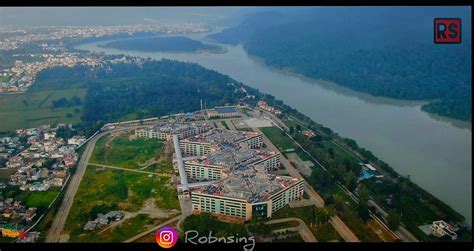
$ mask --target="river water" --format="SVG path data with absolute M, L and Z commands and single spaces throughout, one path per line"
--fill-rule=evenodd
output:
M 92 51 L 101 51 L 107 54 L 122 54 L 157 59 L 165 58 L 196 63 L 229 76 L 236 80 L 270 94 L 344 137 L 348 137 L 357 141 L 359 145 L 371 151 L 378 157 L 386 162 L 402 175 L 409 175 L 414 182 L 450 205 L 466 217 L 468 223 L 472 223 L 471 165 L 472 167 L 471 144 L 472 124 L 433 115 L 421 111 L 420 107 L 425 102 L 415 101 L 404 101 L 375 97 L 350 90 L 328 82 L 309 79 L 269 67 L 260 60 L 248 55 L 242 47 L 218 44 L 228 51 L 220 54 L 190 53 L 171 53 L 126 51 L 97 47 L 105 42 L 82 44 L 75 48 Z M 191 35 L 195 39 L 202 39 L 202 35 Z

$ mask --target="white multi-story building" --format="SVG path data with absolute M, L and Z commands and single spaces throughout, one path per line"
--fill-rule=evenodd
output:
M 211 152 L 211 143 L 205 142 L 199 142 L 187 140 L 184 140 L 180 141 L 180 148 L 183 153 L 182 154 L 199 156 L 206 155 Z
M 246 221 L 250 219 L 254 214 L 264 217 L 271 217 L 273 213 L 285 206 L 291 201 L 296 200 L 302 197 L 304 192 L 304 180 L 285 176 L 278 176 L 266 174 L 261 176 L 257 175 L 253 177 L 243 177 L 238 175 L 210 185 L 201 190 L 191 192 L 192 203 L 192 208 L 195 213 L 205 212 L 230 218 Z
M 177 135 L 179 139 L 183 139 L 198 134 L 208 131 L 211 128 L 209 124 L 203 123 L 171 123 L 167 124 L 163 124 L 156 126 L 148 128 L 142 129 L 135 129 L 135 137 L 148 138 L 171 141 L 173 135 Z

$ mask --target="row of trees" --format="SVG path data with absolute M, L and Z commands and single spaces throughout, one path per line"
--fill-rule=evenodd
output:
M 63 97 L 59 99 L 55 100 L 52 101 L 52 108 L 58 108 L 65 107 L 78 106 L 82 104 L 82 102 L 80 98 L 76 96 L 75 96 L 68 100 L 67 98 Z

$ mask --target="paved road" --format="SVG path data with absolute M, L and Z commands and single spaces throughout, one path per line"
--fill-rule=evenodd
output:
M 153 232 L 162 227 L 167 226 L 176 221 L 178 221 L 182 218 L 185 218 L 181 215 L 180 215 L 171 219 L 156 226 L 139 234 L 124 241 L 126 243 L 134 242 L 135 241 Z
M 119 170 L 123 170 L 133 172 L 141 173 L 146 174 L 150 174 L 159 176 L 164 177 L 170 177 L 173 175 L 164 173 L 159 173 L 147 171 L 140 170 L 127 168 L 120 167 L 114 166 L 105 165 L 93 163 L 88 163 L 88 165 L 94 166 L 107 168 Z
M 311 231 L 304 221 L 298 218 L 291 217 L 289 218 L 271 220 L 265 223 L 266 224 L 274 224 L 288 222 L 295 221 L 299 223 L 298 227 L 297 228 L 300 235 L 305 242 L 318 242 L 316 238 Z
M 97 140 L 106 133 L 100 133 L 95 137 L 88 143 L 84 152 L 79 162 L 75 172 L 72 176 L 70 183 L 68 186 L 58 212 L 53 221 L 52 226 L 46 238 L 46 242 L 61 242 L 60 235 L 63 229 L 69 212 L 73 202 L 74 197 L 78 189 L 81 180 L 85 172 L 88 161 L 94 149 Z
M 330 221 L 335 229 L 343 239 L 347 242 L 359 242 L 359 240 L 351 230 L 340 220 L 338 216 L 333 216 Z M 323 198 L 310 186 L 305 179 L 305 190 L 318 207 L 323 207 L 324 209 L 325 204 Z M 300 178 L 304 179 L 302 175 L 296 170 L 284 156 L 281 156 L 280 160 L 282 164 L 291 176 Z M 265 144 L 269 148 L 275 151 L 278 151 L 278 149 L 264 134 L 263 140 Z M 262 131 L 258 128 L 254 128 L 255 131 L 260 132 Z
M 141 127 L 145 127 L 145 125 L 143 126 L 127 127 L 119 128 L 112 130 L 106 131 L 98 134 L 93 138 L 89 141 L 83 154 L 76 168 L 75 172 L 72 176 L 59 209 L 54 219 L 51 227 L 46 238 L 46 242 L 63 242 L 68 240 L 61 239 L 60 237 L 65 225 L 67 217 L 72 206 L 74 198 L 86 169 L 86 167 L 94 149 L 96 143 L 98 139 L 105 135 L 116 132 L 124 130 L 128 130 Z

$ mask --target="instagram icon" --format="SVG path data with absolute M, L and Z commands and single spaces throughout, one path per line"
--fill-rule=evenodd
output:
M 156 235 L 156 240 L 157 244 L 163 248 L 170 248 L 174 246 L 176 244 L 178 236 L 176 231 L 173 228 L 169 227 L 164 227 L 157 230 Z

